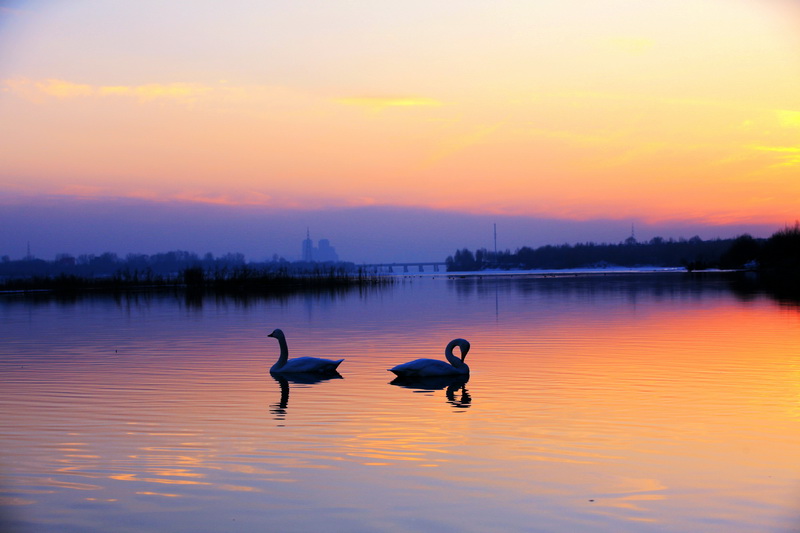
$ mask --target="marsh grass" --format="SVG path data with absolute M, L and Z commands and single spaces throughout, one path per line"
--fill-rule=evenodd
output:
M 122 269 L 109 276 L 81 276 L 69 274 L 8 279 L 0 282 L 0 291 L 15 292 L 56 292 L 107 291 L 114 292 L 171 289 L 227 293 L 274 293 L 310 290 L 342 289 L 391 285 L 395 278 L 360 269 L 349 269 L 341 267 L 323 265 L 306 270 L 264 269 L 244 265 L 239 267 L 208 270 L 200 266 L 189 267 L 173 274 L 154 274 L 150 271 L 142 272 Z

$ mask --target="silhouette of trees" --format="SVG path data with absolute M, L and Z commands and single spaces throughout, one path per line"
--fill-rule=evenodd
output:
M 759 256 L 759 263 L 762 268 L 778 271 L 791 271 L 796 273 L 800 268 L 800 222 L 795 222 L 794 226 L 787 226 L 783 229 L 776 232 L 764 243 Z
M 598 244 L 590 242 L 573 244 L 547 245 L 536 248 L 524 246 L 513 253 L 509 251 L 494 253 L 479 249 L 474 256 L 468 249 L 458 250 L 455 255 L 447 258 L 446 263 L 449 271 L 471 271 L 489 268 L 510 269 L 543 269 L 598 268 L 613 266 L 635 267 L 639 266 L 684 267 L 691 270 L 720 266 L 722 257 L 733 245 L 734 239 L 719 239 L 704 241 L 697 235 L 689 239 L 666 239 L 656 236 L 648 242 L 638 242 L 630 238 L 619 244 Z M 747 255 L 745 248 L 750 241 L 744 239 L 737 246 L 737 253 Z M 738 255 L 730 255 L 727 259 L 729 264 L 738 261 Z M 756 257 L 751 255 L 743 263 Z
M 184 286 L 189 289 L 210 288 L 222 290 L 264 289 L 281 290 L 287 287 L 306 288 L 312 286 L 320 288 L 370 284 L 386 282 L 387 278 L 364 272 L 351 263 L 313 263 L 293 262 L 274 256 L 272 261 L 247 263 L 242 253 L 229 253 L 219 257 L 207 252 L 201 257 L 194 253 L 178 250 L 153 255 L 129 254 L 123 259 L 113 253 L 107 252 L 100 255 L 85 254 L 75 258 L 66 254 L 58 254 L 53 262 L 27 257 L 18 261 L 0 259 L 0 289 L 11 290 L 52 289 L 73 290 L 87 288 L 123 289 L 130 287 L 164 287 Z
M 727 251 L 723 253 L 720 259 L 720 266 L 723 268 L 742 268 L 748 265 L 754 266 L 755 262 L 759 258 L 761 250 L 761 242 L 748 234 L 744 234 L 734 239 Z
M 153 255 L 129 254 L 122 259 L 116 253 L 86 254 L 76 257 L 60 252 L 52 262 L 28 256 L 20 260 L 12 260 L 7 256 L 0 257 L 0 287 L 5 289 L 59 286 L 77 288 L 97 284 L 97 280 L 118 285 L 184 285 L 189 287 L 234 286 L 296 283 L 298 279 L 316 280 L 322 283 L 337 284 L 347 279 L 369 283 L 375 276 L 361 270 L 352 263 L 318 263 L 290 262 L 277 256 L 266 262 L 247 262 L 242 253 L 231 253 L 218 257 L 210 253 L 200 256 L 191 252 L 177 250 Z M 575 244 L 547 245 L 536 248 L 524 246 L 513 252 L 460 249 L 446 259 L 447 271 L 477 271 L 487 269 L 551 269 L 653 266 L 670 267 L 683 267 L 690 271 L 718 267 L 728 269 L 754 269 L 784 278 L 800 279 L 800 222 L 787 226 L 767 239 L 758 239 L 746 234 L 730 239 L 703 240 L 698 236 L 678 240 L 655 237 L 644 243 L 630 238 L 618 244 L 579 243 Z
M 800 221 L 791 226 L 787 226 L 766 239 L 755 238 L 747 233 L 732 239 L 703 240 L 698 236 L 678 240 L 655 237 L 645 243 L 629 238 L 618 244 L 579 243 L 575 244 L 547 245 L 536 248 L 524 246 L 513 252 L 507 251 L 495 253 L 480 248 L 474 255 L 469 249 L 461 249 L 446 259 L 447 271 L 473 271 L 487 269 L 551 269 L 653 266 L 666 267 L 683 267 L 690 271 L 712 268 L 737 269 L 756 269 L 781 274 L 790 273 L 797 274 L 800 270 Z
M 447 258 L 445 262 L 447 270 L 459 270 L 463 271 L 468 270 L 480 270 L 481 263 L 477 261 L 475 257 L 471 251 L 465 248 L 461 250 L 456 250 L 455 255 Z

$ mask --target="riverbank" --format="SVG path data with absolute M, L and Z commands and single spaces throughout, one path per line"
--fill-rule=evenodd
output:
M 86 277 L 70 275 L 46 276 L 7 279 L 0 282 L 0 294 L 104 292 L 183 290 L 191 292 L 276 293 L 309 290 L 336 290 L 352 288 L 382 286 L 394 283 L 393 277 L 359 271 L 348 271 L 337 269 L 321 269 L 315 272 L 305 273 L 271 272 L 245 268 L 223 273 L 209 273 L 197 267 L 166 276 L 132 276 L 121 273 L 112 276 L 96 277 Z

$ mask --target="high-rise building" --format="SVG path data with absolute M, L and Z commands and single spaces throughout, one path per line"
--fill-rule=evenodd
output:
M 306 262 L 338 262 L 339 259 L 334 247 L 331 246 L 329 239 L 320 239 L 318 247 L 314 247 L 313 242 L 310 237 L 310 232 L 307 228 L 307 236 L 302 243 L 302 260 Z
M 322 262 L 338 262 L 339 259 L 334 247 L 331 246 L 328 239 L 322 239 L 319 241 L 319 245 L 315 252 L 315 260 Z
M 301 256 L 303 261 L 310 262 L 314 260 L 314 250 L 313 243 L 310 237 L 310 231 L 307 227 L 307 235 L 306 239 L 302 243 L 302 252 Z

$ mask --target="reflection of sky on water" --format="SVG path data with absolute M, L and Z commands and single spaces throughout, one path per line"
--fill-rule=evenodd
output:
M 238 527 L 295 530 L 331 526 L 354 531 L 393 529 L 412 522 L 421 529 L 520 530 L 535 522 L 546 530 L 699 530 L 712 523 L 727 531 L 781 531 L 796 523 L 800 398 L 800 315 L 760 297 L 742 301 L 715 284 L 588 280 L 437 280 L 409 280 L 388 291 L 291 297 L 281 300 L 210 298 L 188 307 L 180 297 L 148 295 L 33 304 L 21 300 L 0 302 L 0 380 L 1 511 L 6 520 L 17 517 L 35 530 L 91 530 L 118 523 L 121 531 L 218 531 Z M 472 342 L 470 382 L 393 385 L 387 367 L 419 357 L 443 358 L 443 345 L 459 335 Z M 265 335 L 276 326 L 287 331 L 291 356 L 344 357 L 340 378 L 317 382 L 274 379 L 267 371 L 279 352 Z

